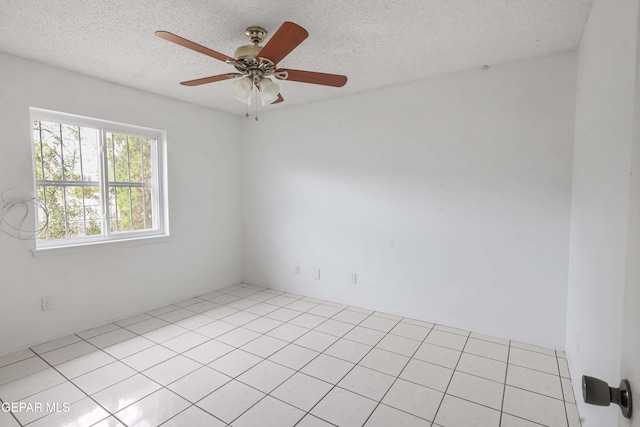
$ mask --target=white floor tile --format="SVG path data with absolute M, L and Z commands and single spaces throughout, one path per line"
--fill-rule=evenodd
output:
M 237 326 L 227 323 L 223 321 L 216 321 L 205 325 L 194 330 L 194 332 L 211 338 L 215 338 L 231 331 L 237 328 Z
M 178 353 L 182 353 L 191 349 L 210 340 L 210 338 L 203 335 L 192 332 L 188 332 L 166 341 L 162 345 Z
M 279 307 L 271 304 L 265 303 L 260 303 L 246 309 L 246 311 L 260 316 L 264 316 L 270 313 L 279 309 Z M 273 295 L 270 296 L 273 297 Z
M 409 360 L 408 357 L 375 348 L 374 348 L 365 356 L 359 364 L 366 367 L 388 374 L 394 376 L 398 376 Z
M 478 339 L 495 343 L 504 345 L 509 346 L 510 342 L 510 340 L 483 334 L 472 332 L 470 336 L 472 338 Z
M 398 321 L 402 320 L 403 317 L 401 316 L 383 312 L 377 311 L 372 314 L 372 316 L 379 317 L 391 320 Z
M 212 302 L 208 301 L 201 301 L 201 302 L 191 305 L 185 308 L 186 310 L 197 313 L 204 313 L 202 312 L 208 311 L 218 306 L 218 305 Z
M 40 354 L 54 350 L 80 341 L 82 339 L 75 335 L 70 335 L 65 337 L 64 337 L 47 342 L 43 344 L 38 345 L 31 348 L 36 354 Z
M 370 417 L 364 427 L 387 427 L 391 426 L 398 427 L 431 427 L 431 423 L 424 419 L 419 418 L 407 413 L 383 404 L 380 404 Z
M 296 299 L 284 296 L 280 295 L 268 300 L 269 304 L 271 304 L 283 307 L 288 305 L 296 301 Z
M 90 353 L 97 351 L 97 348 L 90 344 L 84 341 L 79 342 L 44 353 L 40 354 L 40 357 L 52 365 L 58 365 Z
M 377 401 L 381 400 L 385 394 L 393 384 L 396 378 L 392 376 L 357 365 L 338 383 L 338 386 Z
M 509 351 L 509 347 L 504 345 L 490 342 L 473 338 L 469 338 L 464 349 L 464 352 L 493 359 L 504 362 L 507 362 Z
M 456 368 L 458 371 L 482 377 L 491 380 L 504 383 L 507 369 L 507 363 L 467 353 L 463 353 Z
M 259 333 L 266 333 L 279 326 L 283 324 L 283 322 L 265 317 L 260 317 L 255 320 L 244 325 L 245 328 Z
M 400 375 L 400 378 L 412 382 L 440 391 L 444 392 L 449 384 L 454 371 L 444 367 L 415 359 L 411 359 Z
M 273 391 L 271 395 L 292 405 L 304 411 L 308 411 L 328 393 L 333 387 L 333 385 L 302 373 L 298 372 L 293 375 Z
M 155 318 L 154 316 L 150 318 L 127 326 L 125 328 L 132 332 L 140 335 L 149 332 L 153 330 L 167 325 L 168 323 L 161 319 Z M 178 307 L 173 307 L 176 309 Z
M 375 312 L 372 310 L 356 306 L 349 306 L 348 305 L 347 310 L 359 313 L 366 314 L 367 316 L 372 314 Z
M 285 381 L 295 373 L 295 371 L 291 369 L 267 360 L 265 360 L 251 368 L 236 378 L 239 381 L 265 393 L 269 393 Z
M 194 298 L 192 298 L 175 303 L 172 305 L 175 305 L 179 307 L 186 307 L 202 301 L 203 300 L 196 297 Z
M 226 423 L 223 422 L 199 408 L 195 406 L 191 406 L 182 412 L 172 418 L 162 425 L 162 427 L 184 427 L 188 426 L 193 427 L 225 427 Z
M 565 401 L 575 404 L 576 403 L 573 388 L 571 382 L 571 380 L 567 378 L 561 378 L 561 382 L 563 393 L 563 397 Z
M 511 347 L 509 355 L 509 364 L 512 364 L 549 373 L 555 375 L 559 375 L 557 360 L 556 356 L 551 356 L 540 353 Z
M 324 304 L 321 304 L 308 311 L 308 313 L 324 317 L 329 318 L 334 316 L 343 310 L 343 309 L 339 307 L 335 307 Z
M 171 418 L 188 407 L 190 403 L 167 389 L 161 389 L 116 413 L 116 416 L 127 425 L 143 425 L 156 426 Z
M 259 318 L 260 316 L 244 311 L 240 311 L 224 318 L 224 322 L 230 323 L 237 326 L 241 326 L 246 324 Z
M 422 343 L 413 357 L 417 359 L 436 364 L 447 368 L 454 369 L 458 363 L 462 352 L 440 346 L 427 343 Z M 506 371 L 506 364 L 505 369 Z
M 561 377 L 566 378 L 570 378 L 570 376 L 568 364 L 567 360 L 563 358 L 558 358 L 557 360 L 560 373 Z
M 524 419 L 513 416 L 509 414 L 503 413 L 501 422 L 500 427 L 540 427 L 541 425 Z
M 423 341 L 431 330 L 431 328 L 427 328 L 422 326 L 415 325 L 402 321 L 395 326 L 390 332 L 390 334 L 401 336 L 405 338 L 408 338 L 419 341 Z
M 182 308 L 176 310 L 157 316 L 158 318 L 168 322 L 173 323 L 190 317 L 194 315 L 195 312 Z
M 24 350 L 8 354 L 0 357 L 0 368 L 35 356 L 35 353 L 29 349 Z
M 151 318 L 153 317 L 145 313 L 144 313 L 133 316 L 124 319 L 116 321 L 114 323 L 122 327 L 130 326 L 131 325 Z
M 96 401 L 113 413 L 117 412 L 123 409 L 160 389 L 160 385 L 140 374 L 137 374 L 99 392 L 92 396 Z
M 265 335 L 263 335 L 241 347 L 241 349 L 248 352 L 264 358 L 267 358 L 282 348 L 289 344 L 288 342 L 275 338 Z
M 88 398 L 83 399 L 71 404 L 68 412 L 61 411 L 47 416 L 29 425 L 31 427 L 41 427 L 64 426 L 74 425 L 75 426 L 88 426 L 93 425 L 109 415 L 104 409 L 99 406 L 92 400 Z
M 224 305 L 231 303 L 231 302 L 239 300 L 241 298 L 232 295 L 224 294 L 210 299 L 208 300 L 217 304 Z
M 434 328 L 427 337 L 424 342 L 426 343 L 438 345 L 460 351 L 463 349 L 465 344 L 467 340 L 467 337 L 457 334 L 441 331 L 443 330 L 437 330 Z
M 261 334 L 242 327 L 238 327 L 238 328 L 217 337 L 216 336 L 216 340 L 235 347 L 240 347 L 253 340 L 261 336 Z
M 420 320 L 408 318 L 404 318 L 401 322 L 423 327 L 427 328 L 428 329 L 432 329 L 435 325 L 432 323 Z
M 446 395 L 438 411 L 435 422 L 444 427 L 467 427 L 471 426 L 494 427 L 500 427 L 500 412 L 450 395 Z
M 304 313 L 292 319 L 289 323 L 307 328 L 308 329 L 312 329 L 316 327 L 327 320 L 325 317 L 315 315 L 306 313 Z
M 218 306 L 211 309 L 201 313 L 201 314 L 214 319 L 222 319 L 228 316 L 238 312 L 240 310 L 225 306 Z
M 511 346 L 517 348 L 536 352 L 541 353 L 552 356 L 556 356 L 556 352 L 552 349 L 539 346 L 520 342 L 516 341 L 511 341 Z
M 575 404 L 567 403 L 565 403 L 569 427 L 581 427 L 581 421 Z
M 299 370 L 313 359 L 319 354 L 317 351 L 311 350 L 294 344 L 290 344 L 272 355 L 269 359 L 270 360 L 295 370 Z
M 354 341 L 343 339 L 339 339 L 327 349 L 324 353 L 353 363 L 357 363 L 373 348 L 371 347 Z
M 114 362 L 117 360 L 105 352 L 98 350 L 93 352 L 60 364 L 55 367 L 61 373 L 68 378 L 74 378 L 93 370 Z
M 334 388 L 311 410 L 311 414 L 328 421 L 339 426 L 359 426 L 363 425 L 376 406 L 376 402 L 370 399 L 340 388 Z
M 416 416 L 422 418 L 432 421 L 434 418 L 443 396 L 441 392 L 400 379 L 398 379 L 381 402 L 383 403 Z
M 294 341 L 295 344 L 320 352 L 325 350 L 336 341 L 338 340 L 338 337 L 323 333 L 312 330 L 307 333 Z
M 283 340 L 287 342 L 292 342 L 303 335 L 309 331 L 309 329 L 299 326 L 288 323 L 284 323 L 286 324 L 281 325 L 267 333 L 267 335 L 276 338 Z
M 97 336 L 96 336 L 87 340 L 91 344 L 101 349 L 118 343 L 135 337 L 137 335 L 132 332 L 124 328 L 120 328 Z
M 208 364 L 230 352 L 234 350 L 234 347 L 215 340 L 211 340 L 183 353 L 183 355 L 192 359 L 202 364 Z
M 20 425 L 17 421 L 9 412 L 1 411 L 0 412 L 0 425 L 4 427 L 20 427 Z
M 301 315 L 301 312 L 295 310 L 284 308 L 280 308 L 265 315 L 266 317 L 283 322 L 287 322 L 300 315 Z
M 367 318 L 370 314 L 361 313 L 353 311 L 347 309 L 340 312 L 333 316 L 332 319 L 355 325 L 359 324 L 361 322 Z
M 85 392 L 90 395 L 113 385 L 123 380 L 136 374 L 136 371 L 118 361 L 111 364 L 104 366 L 73 379 L 73 383 Z
M 104 325 L 84 331 L 76 334 L 78 336 L 84 339 L 88 339 L 104 333 L 112 331 L 120 328 L 121 327 L 113 323 L 109 323 Z
M 310 302 L 308 301 L 298 300 L 286 306 L 286 308 L 287 308 L 303 312 L 305 312 L 317 306 L 319 304 Z
M 382 317 L 372 315 L 360 323 L 359 326 L 365 327 L 387 333 L 393 329 L 398 323 L 398 320 L 392 320 Z
M 506 386 L 504 400 L 503 411 L 507 413 L 551 427 L 567 427 L 567 421 L 564 404 L 562 401 L 510 386 Z
M 189 330 L 180 327 L 172 324 L 164 326 L 144 334 L 143 336 L 148 339 L 157 343 L 162 343 L 169 340 L 189 332 Z
M 507 375 L 506 383 L 512 386 L 539 393 L 551 397 L 563 400 L 562 385 L 561 387 L 560 377 L 531 369 L 520 367 L 516 365 L 509 365 Z
M 343 337 L 366 345 L 375 346 L 386 334 L 383 332 L 359 326 L 356 326 Z
M 212 368 L 234 378 L 257 364 L 263 360 L 262 358 L 241 350 L 235 350 L 217 359 L 208 365 Z
M 104 348 L 102 350 L 110 355 L 115 358 L 121 359 L 156 345 L 154 342 L 140 336 L 135 337 Z
M 500 411 L 502 407 L 503 396 L 504 388 L 503 384 L 475 376 L 460 372 L 455 372 L 446 393 L 475 403 L 489 407 Z
M 375 347 L 381 349 L 411 357 L 419 347 L 421 343 L 415 340 L 391 334 L 387 334 Z
M 33 408 L 36 403 L 41 405 L 42 411 L 28 411 L 13 413 L 21 424 L 27 424 L 55 412 L 57 412 L 58 408 L 62 408 L 65 403 L 72 404 L 86 397 L 84 393 L 70 382 L 65 382 L 30 396 L 21 400 L 22 403 L 31 404 Z M 50 408 L 48 412 L 47 408 Z
M 295 427 L 333 427 L 334 425 L 329 423 L 314 416 L 308 413 Z
M 140 372 L 171 358 L 177 355 L 175 352 L 159 345 L 154 346 L 122 359 L 123 362 L 134 369 Z
M 264 427 L 293 427 L 306 414 L 300 410 L 277 399 L 267 396 L 239 417 L 232 425 L 235 427 L 253 427 L 257 426 Z
M 227 423 L 230 423 L 265 396 L 264 393 L 258 391 L 246 385 L 234 380 L 226 384 L 201 400 L 197 405 L 206 411 Z
M 40 392 L 57 385 L 65 382 L 66 378 L 61 375 L 53 368 L 49 368 L 35 373 L 0 386 L 0 399 L 4 402 L 17 402 L 24 398 Z
M 353 368 L 354 364 L 334 357 L 321 354 L 301 369 L 301 372 L 314 377 L 333 384 L 337 384 L 347 373 L 347 372 Z
M 163 385 L 167 385 L 202 367 L 201 364 L 181 355 L 178 355 L 148 369 L 143 372 L 146 376 Z
M 435 325 L 434 328 L 436 330 L 443 331 L 467 337 L 470 335 L 470 331 L 465 330 L 457 328 L 447 326 L 443 325 Z
M 336 336 L 341 337 L 355 327 L 352 324 L 331 319 L 327 319 L 326 321 L 316 327 L 315 330 L 321 332 Z
M 207 395 L 229 382 L 232 378 L 212 369 L 208 367 L 202 367 L 188 374 L 167 386 L 170 389 L 177 394 L 193 403 L 198 401 Z

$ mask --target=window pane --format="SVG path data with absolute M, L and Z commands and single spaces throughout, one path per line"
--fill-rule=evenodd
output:
M 42 166 L 44 170 L 43 179 L 48 180 L 62 180 L 62 163 L 61 152 L 60 125 L 56 123 L 41 121 L 39 137 L 41 137 L 42 147 Z
M 107 133 L 107 149 L 109 177 L 109 181 L 116 182 L 129 182 L 128 144 L 128 140 L 126 135 Z
M 99 163 L 99 133 L 98 129 L 84 127 L 80 128 L 81 141 L 82 173 L 82 180 L 88 182 L 97 182 L 100 180 Z
M 60 125 L 61 151 L 61 158 L 63 162 L 63 179 L 66 181 L 81 181 L 80 144 L 80 137 L 79 128 L 76 126 L 71 126 L 62 124 L 64 125 Z
M 147 229 L 151 229 L 155 228 L 153 214 L 153 206 L 152 193 L 150 188 L 143 189 L 144 203 L 145 222 Z
M 152 172 L 153 174 L 152 165 L 152 143 L 155 144 L 156 140 L 149 138 L 145 138 L 141 140 L 142 147 L 143 171 L 143 182 L 148 183 L 152 183 Z
M 102 234 L 100 214 L 101 207 L 100 206 L 99 187 L 84 187 L 84 207 L 86 222 L 86 230 L 85 232 L 87 236 Z
M 84 211 L 83 200 L 84 200 L 82 187 L 66 187 L 65 197 L 67 222 L 68 237 L 74 238 L 75 237 L 81 237 L 85 235 L 84 216 Z
M 49 225 L 46 235 L 41 238 L 45 239 L 57 239 L 66 237 L 66 223 L 64 203 L 64 191 L 63 187 L 49 186 L 44 187 L 44 195 L 49 213 Z

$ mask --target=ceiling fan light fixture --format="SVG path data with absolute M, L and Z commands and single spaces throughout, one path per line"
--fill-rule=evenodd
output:
M 236 99 L 244 104 L 249 104 L 250 102 L 251 94 L 253 83 L 249 77 L 245 76 L 237 79 L 232 83 L 233 94 Z
M 277 99 L 280 92 L 280 88 L 279 85 L 268 78 L 262 78 L 260 81 L 260 89 L 262 101 L 263 106 L 264 105 L 270 104 Z

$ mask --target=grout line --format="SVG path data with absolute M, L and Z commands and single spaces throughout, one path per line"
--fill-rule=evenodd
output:
M 504 383 L 503 388 L 503 393 L 500 412 L 500 416 L 499 421 L 500 419 L 500 425 L 502 425 L 502 420 L 504 405 L 504 401 L 506 393 L 506 388 L 507 378 L 509 366 L 509 360 L 511 347 L 511 343 L 510 342 L 507 357 L 507 363 L 505 371 Z

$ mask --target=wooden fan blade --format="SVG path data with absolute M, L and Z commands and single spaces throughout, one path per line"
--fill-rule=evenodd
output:
M 277 79 L 322 85 L 337 87 L 341 87 L 345 85 L 347 81 L 347 77 L 343 75 L 338 75 L 299 70 L 283 69 L 278 69 L 274 75 Z
M 278 94 L 278 98 L 270 104 L 275 104 L 283 102 L 284 100 L 281 94 Z
M 180 85 L 191 86 L 196 86 L 220 81 L 224 80 L 231 79 L 241 76 L 241 74 L 237 73 L 229 73 L 207 77 L 188 81 L 181 82 Z
M 206 55 L 219 60 L 225 62 L 229 60 L 234 61 L 234 58 L 229 57 L 225 55 L 210 49 L 191 41 L 166 31 L 156 31 L 155 35 L 161 38 L 179 45 L 195 51 Z
M 291 22 L 284 22 L 263 48 L 257 56 L 269 59 L 275 64 L 278 63 L 299 45 L 303 40 L 307 38 L 309 34 L 303 27 Z

